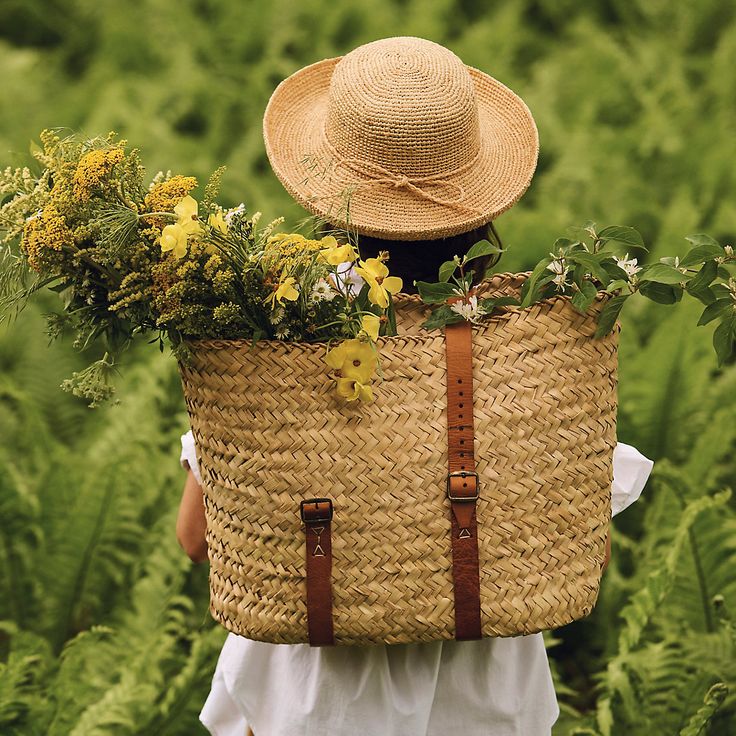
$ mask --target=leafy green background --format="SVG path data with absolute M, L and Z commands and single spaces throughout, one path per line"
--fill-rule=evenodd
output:
M 501 262 L 505 270 L 527 269 L 548 251 L 555 238 L 584 220 L 636 226 L 652 250 L 647 259 L 684 253 L 687 233 L 706 232 L 723 242 L 734 243 L 736 178 L 736 6 L 731 0 L 601 0 L 583 3 L 566 0 L 353 0 L 192 1 L 4 0 L 0 5 L 0 160 L 4 166 L 26 163 L 30 142 L 42 127 L 64 126 L 93 135 L 115 129 L 141 148 L 150 173 L 167 168 L 204 179 L 217 164 L 227 163 L 222 203 L 245 202 L 268 218 L 285 213 L 292 223 L 302 215 L 271 175 L 262 145 L 260 119 L 270 93 L 281 79 L 307 63 L 344 52 L 361 43 L 391 35 L 417 35 L 439 41 L 524 96 L 540 130 L 541 152 L 536 178 L 523 200 L 496 223 L 510 251 Z M 47 347 L 41 315 L 54 301 L 43 294 L 0 338 L 0 732 L 14 734 L 193 734 L 225 632 L 208 620 L 206 569 L 190 565 L 174 538 L 175 513 L 184 477 L 178 465 L 179 437 L 188 427 L 174 360 L 143 343 L 130 354 L 120 386 L 122 405 L 92 412 L 57 388 L 63 378 L 90 361 L 63 342 Z M 633 298 L 624 310 L 620 365 L 620 437 L 658 462 L 641 501 L 616 520 L 612 561 L 594 615 L 548 638 L 563 712 L 555 734 L 733 734 L 736 674 L 736 519 L 734 500 L 719 492 L 734 484 L 736 367 L 716 372 L 709 328 L 694 328 L 698 316 L 686 304 L 675 310 Z

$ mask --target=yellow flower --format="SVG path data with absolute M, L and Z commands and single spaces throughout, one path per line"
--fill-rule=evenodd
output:
M 341 378 L 349 378 L 364 384 L 368 383 L 377 365 L 377 355 L 371 344 L 356 338 L 343 341 L 327 353 L 325 360 L 329 366 L 338 371 Z
M 277 303 L 282 304 L 284 299 L 291 301 L 298 300 L 299 292 L 295 287 L 296 279 L 290 276 L 285 278 L 273 292 L 272 294 L 267 297 L 265 301 L 266 303 L 271 302 L 271 308 L 274 309 Z
M 192 190 L 197 186 L 197 179 L 193 177 L 186 177 L 177 174 L 170 179 L 155 184 L 144 198 L 145 209 L 150 212 L 167 212 L 172 211 L 176 204 Z M 165 223 L 162 218 L 147 218 L 146 222 L 150 222 L 161 229 Z
M 174 208 L 174 212 L 179 218 L 177 222 L 164 227 L 160 238 L 161 252 L 173 251 L 177 258 L 181 258 L 186 254 L 189 236 L 203 234 L 203 229 L 197 218 L 198 204 L 195 199 L 187 194 Z
M 331 265 L 336 266 L 345 262 L 353 262 L 358 257 L 352 245 L 348 243 L 347 244 L 339 245 L 336 239 L 332 236 L 327 236 L 321 240 L 320 244 L 322 248 L 319 253 L 319 257 L 324 261 Z
M 357 380 L 349 378 L 337 378 L 337 394 L 349 401 L 359 399 L 362 401 L 369 402 L 373 400 L 372 386 L 363 384 Z
M 223 234 L 228 234 L 228 227 L 227 223 L 224 218 L 222 212 L 219 211 L 215 214 L 210 214 L 208 220 L 208 224 L 216 230 Z
M 187 253 L 188 234 L 181 224 L 175 223 L 166 226 L 163 230 L 161 235 L 160 242 L 162 252 L 173 251 L 177 258 L 181 258 Z
M 123 161 L 125 156 L 123 148 L 119 146 L 106 149 L 92 150 L 82 156 L 77 165 L 73 178 L 73 191 L 76 199 L 82 201 L 89 201 L 93 193 L 101 188 L 112 173 L 115 166 Z
M 44 209 L 26 221 L 24 228 L 21 249 L 26 254 L 30 267 L 39 272 L 59 259 L 51 251 L 60 252 L 66 247 L 74 246 L 74 237 L 64 218 L 53 203 L 49 203 Z
M 174 207 L 174 212 L 179 218 L 177 224 L 181 226 L 188 235 L 201 234 L 203 230 L 201 225 L 198 220 L 198 202 L 188 194 Z
M 370 258 L 365 261 L 360 261 L 359 266 L 355 268 L 356 273 L 360 275 L 370 286 L 368 294 L 368 298 L 371 303 L 384 309 L 387 308 L 389 303 L 388 294 L 394 294 L 400 292 L 403 286 L 403 282 L 401 278 L 393 276 L 388 276 L 389 270 L 382 261 L 376 258 Z
M 375 342 L 378 338 L 380 326 L 380 319 L 378 316 L 371 314 L 365 314 L 361 320 L 362 332 L 369 336 L 371 340 Z

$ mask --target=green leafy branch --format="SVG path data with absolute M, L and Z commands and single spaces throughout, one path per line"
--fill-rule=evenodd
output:
M 639 266 L 637 259 L 620 254 L 621 246 L 647 251 L 641 236 L 633 227 L 611 226 L 598 230 L 594 222 L 587 222 L 581 229 L 583 235 L 580 239 L 558 238 L 548 256 L 538 262 L 524 281 L 517 297 L 506 296 L 479 299 L 464 268 L 470 260 L 495 251 L 493 245 L 483 240 L 473 246 L 464 260 L 457 257 L 441 265 L 437 283 L 417 282 L 416 286 L 424 302 L 435 307 L 424 325 L 429 330 L 465 319 L 477 323 L 505 308 L 527 308 L 541 301 L 558 296 L 568 297 L 576 310 L 584 315 L 600 295 L 606 301 L 598 315 L 596 338 L 611 332 L 627 300 L 637 293 L 657 303 L 670 305 L 680 302 L 684 293 L 700 301 L 705 306 L 697 325 L 703 325 L 719 320 L 712 339 L 720 366 L 733 355 L 736 338 L 736 273 L 733 269 L 736 259 L 733 246 L 720 244 L 710 236 L 703 233 L 686 236 L 691 246 L 683 258 L 665 257 L 654 263 Z

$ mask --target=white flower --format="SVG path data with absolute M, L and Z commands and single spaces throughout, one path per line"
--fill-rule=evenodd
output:
M 473 295 L 466 301 L 459 301 L 455 302 L 450 305 L 451 310 L 462 317 L 464 319 L 472 322 L 478 320 L 481 315 L 478 305 L 477 296 Z
M 726 245 L 725 247 L 724 245 L 724 250 L 725 254 L 729 257 L 733 257 L 734 253 L 734 248 L 730 245 Z
M 337 266 L 336 275 L 339 284 L 345 287 L 350 295 L 357 296 L 364 285 L 364 280 L 355 270 L 351 262 L 345 262 Z
M 290 330 L 287 327 L 283 326 L 278 328 L 275 332 L 275 337 L 279 340 L 283 340 L 287 339 L 290 334 Z
M 551 263 L 547 265 L 547 269 L 554 273 L 558 275 L 563 275 L 567 273 L 569 269 L 565 264 L 563 259 L 554 259 Z
M 332 287 L 330 283 L 325 278 L 320 278 L 314 285 L 309 299 L 314 302 L 325 301 L 332 301 L 337 296 L 337 292 Z
M 276 325 L 284 319 L 285 315 L 285 309 L 282 307 L 278 307 L 272 311 L 271 315 L 269 316 L 269 320 L 271 324 Z
M 563 291 L 566 285 L 566 278 L 570 269 L 565 263 L 564 259 L 555 259 L 547 266 L 547 270 L 549 270 L 556 275 L 552 280 L 559 291 Z
M 225 221 L 229 227 L 230 226 L 234 217 L 238 215 L 242 215 L 245 211 L 246 208 L 244 203 L 241 202 L 237 207 L 227 210 L 224 216 Z
M 626 253 L 623 259 L 617 259 L 617 263 L 618 267 L 622 269 L 626 273 L 629 278 L 633 276 L 641 270 L 641 266 L 639 268 L 637 264 L 638 262 L 636 258 L 628 259 L 628 253 Z

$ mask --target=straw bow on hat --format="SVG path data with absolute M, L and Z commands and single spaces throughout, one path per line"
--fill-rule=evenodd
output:
M 442 238 L 468 231 L 488 222 L 515 204 L 529 185 L 536 166 L 539 146 L 537 129 L 531 113 L 521 98 L 493 77 L 466 65 L 451 51 L 431 41 L 413 37 L 398 37 L 379 40 L 360 46 L 343 57 L 327 59 L 298 70 L 278 85 L 266 108 L 263 125 L 266 151 L 274 171 L 293 198 L 308 210 L 341 227 L 380 238 L 405 241 Z

